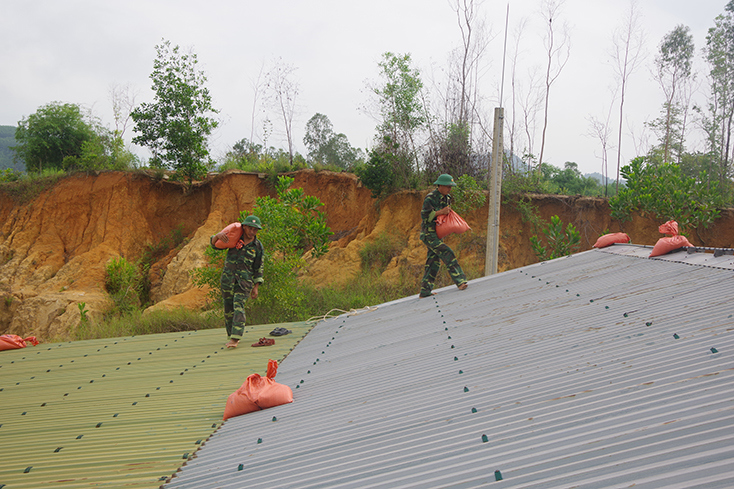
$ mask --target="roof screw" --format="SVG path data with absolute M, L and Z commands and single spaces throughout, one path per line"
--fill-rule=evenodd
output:
M 503 478 L 501 472 L 498 470 L 496 470 L 495 473 L 495 479 L 496 481 L 500 481 L 504 479 Z
M 609 309 L 609 306 L 605 306 L 605 309 Z
M 459 370 L 459 374 L 463 374 L 463 370 Z
M 451 339 L 451 336 L 448 336 L 448 339 Z
M 54 451 L 54 453 L 56 453 L 60 451 L 63 447 L 57 447 Z
M 458 357 L 454 357 L 454 361 L 458 361 Z
M 673 335 L 674 339 L 678 339 L 680 338 L 678 334 L 676 333 Z
M 711 347 L 711 349 L 710 349 L 712 353 L 718 353 L 718 351 L 715 347 Z
M 101 427 L 102 423 L 103 422 L 101 422 L 97 424 L 96 427 L 97 428 Z
M 238 471 L 242 471 L 244 467 L 243 464 L 239 464 L 237 469 Z
M 84 435 L 79 435 L 75 438 L 77 439 L 81 439 L 83 436 Z
M 277 421 L 277 417 L 275 416 L 273 416 L 272 421 L 272 422 L 276 422 Z
M 486 434 L 483 434 L 481 438 L 483 443 L 484 443 L 488 442 L 488 438 Z
M 32 467 L 33 466 L 28 466 L 24 471 L 23 473 L 29 473 L 31 471 Z
M 257 440 L 257 444 L 261 444 L 262 442 L 262 438 L 258 438 Z
M 593 298 L 591 301 L 590 299 L 590 303 L 593 303 L 594 302 Z
M 477 413 L 477 409 L 473 407 L 471 411 L 473 413 Z
M 454 347 L 454 345 L 451 345 L 452 350 Z
M 648 327 L 652 325 L 652 322 L 646 322 L 646 326 L 648 326 Z
M 301 384 L 304 383 L 304 380 L 301 380 L 300 382 Z
M 624 317 L 628 317 L 628 313 L 625 312 L 623 315 Z
M 182 459 L 188 459 L 188 457 L 189 453 L 187 452 L 188 453 L 184 453 Z
M 465 385 L 464 390 L 464 392 L 469 392 L 468 386 L 467 388 Z

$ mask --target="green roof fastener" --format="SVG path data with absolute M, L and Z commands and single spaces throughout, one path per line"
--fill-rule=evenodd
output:
M 276 422 L 277 421 L 277 417 L 275 416 L 273 416 L 272 421 L 272 422 Z
M 473 407 L 471 411 L 473 413 L 477 413 L 477 409 Z
M 459 374 L 463 374 L 463 370 L 459 370 Z
M 454 345 L 451 345 L 452 350 L 454 347 Z
M 62 450 L 63 447 L 57 447 L 54 451 L 54 453 L 56 453 Z
M 258 438 L 257 440 L 257 444 L 261 444 L 262 442 L 262 438 Z
M 628 317 L 628 313 L 625 312 L 623 315 L 624 317 Z
M 718 351 L 715 347 L 711 347 L 710 351 L 715 354 L 716 353 L 718 353 Z
M 676 333 L 674 333 L 673 337 L 675 338 L 673 339 L 678 339 L 680 338 L 678 334 Z
M 237 469 L 238 471 L 242 471 L 244 468 L 243 464 L 239 464 Z
M 188 459 L 189 453 L 187 452 L 183 454 L 182 459 Z
M 132 403 L 133 406 L 137 405 L 137 401 L 136 401 Z
M 465 385 L 464 390 L 464 392 L 469 392 L 468 386 L 467 388 Z
M 195 444 L 197 445 L 201 444 L 202 440 L 203 439 L 200 439 L 196 441 Z
M 609 306 L 605 306 L 605 309 L 609 309 Z
M 454 361 L 458 361 L 458 357 L 455 356 L 454 359 Z
M 83 436 L 84 435 L 79 435 L 75 438 L 77 439 L 81 439 Z
M 592 299 L 591 298 L 590 303 L 593 303 L 595 301 Z
M 97 424 L 96 427 L 97 428 L 102 427 L 100 426 L 104 423 L 101 422 Z
M 216 423 L 213 423 L 211 427 L 214 428 L 216 428 Z
M 115 413 L 113 416 L 114 418 L 118 417 L 119 413 Z
M 299 385 L 295 385 L 297 386 L 294 388 L 298 389 L 299 387 Z
M 488 442 L 488 438 L 486 434 L 483 434 L 481 438 L 483 443 L 484 443 Z
M 498 470 L 496 470 L 495 473 L 495 479 L 496 481 L 500 481 L 504 479 L 503 478 L 501 472 Z
M 29 466 L 24 469 L 23 473 L 29 473 L 31 471 L 32 467 L 33 466 Z
M 300 384 L 303 384 L 304 382 L 304 380 L 300 380 Z
M 448 339 L 451 339 L 451 336 L 448 336 Z
M 648 326 L 648 327 L 652 325 L 652 322 L 646 322 L 646 326 Z

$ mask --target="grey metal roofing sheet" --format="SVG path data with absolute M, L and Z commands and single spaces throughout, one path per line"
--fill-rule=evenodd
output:
M 284 360 L 276 380 L 294 388 L 294 403 L 233 418 L 223 424 L 165 488 L 313 487 L 474 487 L 487 484 L 517 488 L 622 487 L 651 488 L 734 487 L 734 337 L 732 269 L 710 263 L 711 257 L 677 253 L 649 260 L 650 247 L 614 245 L 472 281 L 466 292 L 447 287 L 430 299 L 412 297 L 321 321 Z
M 157 488 L 185 462 L 221 423 L 227 396 L 238 388 L 249 374 L 257 372 L 264 376 L 268 359 L 281 360 L 314 324 L 302 322 L 285 325 L 294 332 L 276 339 L 275 346 L 254 348 L 249 345 L 278 325 L 249 326 L 240 348 L 225 351 L 226 334 L 223 329 L 47 344 L 0 352 L 0 489 L 55 487 L 71 488 L 110 487 Z

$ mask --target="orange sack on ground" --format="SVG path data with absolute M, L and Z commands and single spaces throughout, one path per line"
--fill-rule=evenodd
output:
M 227 244 L 217 239 L 214 244 L 215 248 L 221 249 L 234 248 L 239 240 L 242 236 L 242 224 L 239 222 L 235 222 L 225 227 L 221 232 L 223 232 L 227 235 L 228 239 Z
M 593 246 L 593 248 L 603 248 L 611 245 L 617 243 L 630 243 L 630 237 L 625 233 L 620 232 L 618 233 L 610 233 L 599 237 L 596 242 Z
M 436 217 L 436 230 L 437 236 L 441 239 L 452 233 L 460 234 L 471 229 L 464 219 L 454 211 L 450 210 L 448 214 L 440 215 Z
M 269 360 L 266 377 L 262 377 L 257 373 L 250 375 L 238 390 L 229 395 L 225 408 L 223 418 L 224 420 L 247 413 L 293 402 L 293 395 L 290 387 L 277 383 L 273 380 L 276 375 L 278 363 L 274 360 Z
M 0 351 L 7 350 L 25 348 L 29 342 L 34 346 L 38 345 L 39 343 L 35 336 L 30 336 L 25 339 L 17 335 L 11 334 L 7 334 L 3 335 L 0 335 Z

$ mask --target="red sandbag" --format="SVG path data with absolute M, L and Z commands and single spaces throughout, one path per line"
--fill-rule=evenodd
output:
M 630 243 L 630 237 L 625 233 L 619 232 L 621 233 L 610 233 L 599 237 L 596 242 L 593 246 L 593 248 L 603 248 L 611 245 L 617 243 Z
M 471 229 L 464 219 L 451 209 L 448 214 L 440 215 L 436 217 L 436 230 L 437 236 L 441 239 L 452 233 L 460 234 Z
M 653 248 L 652 252 L 650 253 L 649 257 L 653 257 L 663 255 L 683 247 L 689 247 L 693 246 L 687 239 L 685 236 L 679 235 L 660 238 Z
M 235 416 L 292 402 L 293 398 L 292 390 L 287 386 L 277 383 L 273 380 L 277 372 L 277 362 L 269 359 L 266 377 L 262 377 L 256 373 L 249 376 L 239 389 L 229 396 L 225 407 L 223 419 L 226 420 Z
M 217 239 L 213 247 L 220 249 L 234 248 L 239 240 L 242 236 L 242 224 L 239 222 L 235 222 L 225 227 L 221 232 L 223 232 L 227 235 L 228 239 L 227 243 L 221 242 L 223 241 Z
M 679 234 L 678 222 L 671 220 L 659 226 L 659 232 L 663 234 L 669 234 L 675 236 Z
M 0 335 L 0 351 L 7 350 L 25 348 L 29 342 L 34 346 L 38 345 L 39 343 L 35 336 L 30 336 L 25 339 L 17 335 L 11 334 Z

